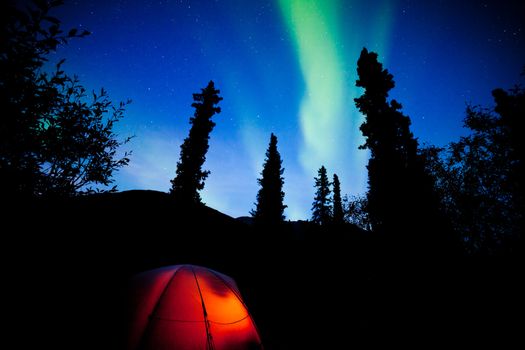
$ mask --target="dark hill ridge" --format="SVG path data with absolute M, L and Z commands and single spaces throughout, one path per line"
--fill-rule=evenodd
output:
M 242 234 L 244 227 L 232 218 L 213 209 L 205 206 L 199 206 L 189 207 L 178 203 L 169 194 L 155 191 L 127 191 L 119 193 L 94 196 L 78 203 L 82 206 L 86 206 L 88 211 L 106 212 L 115 219 L 108 231 L 124 239 L 122 243 L 130 249 L 135 249 L 135 254 L 131 258 L 132 262 L 138 264 L 137 269 L 174 263 L 190 262 L 196 264 L 205 264 L 210 262 L 210 257 L 222 242 L 230 244 L 238 240 L 242 240 L 248 236 Z M 138 262 L 135 257 L 141 257 Z
M 126 191 L 117 193 L 106 193 L 61 200 L 38 200 L 31 202 L 16 203 L 10 206 L 7 217 L 22 234 L 18 239 L 26 237 L 37 246 L 56 251 L 56 255 L 65 254 L 67 250 L 75 250 L 74 256 L 68 258 L 84 258 L 93 264 L 93 256 L 84 256 L 84 254 L 96 254 L 96 262 L 111 263 L 126 268 L 131 272 L 187 259 L 186 263 L 205 263 L 212 247 L 218 249 L 217 244 L 221 244 L 223 250 L 235 242 L 240 244 L 249 235 L 243 234 L 246 230 L 245 225 L 228 216 L 206 206 L 184 206 L 173 199 L 169 194 L 156 191 Z M 60 246 L 70 248 L 63 250 Z

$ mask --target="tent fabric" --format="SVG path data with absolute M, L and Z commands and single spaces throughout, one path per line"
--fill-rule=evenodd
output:
M 128 342 L 128 349 L 174 349 L 181 350 L 192 349 L 239 350 L 263 348 L 258 331 L 233 279 L 220 273 L 207 268 L 191 265 L 174 265 L 141 273 L 134 278 L 131 284 L 130 307 L 131 315 Z

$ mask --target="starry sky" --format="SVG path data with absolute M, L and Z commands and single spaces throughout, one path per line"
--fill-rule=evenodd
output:
M 309 218 L 314 194 L 313 179 L 321 165 L 340 176 L 343 195 L 365 194 L 367 152 L 356 148 L 364 142 L 358 128 L 363 120 L 352 100 L 363 92 L 355 87 L 357 59 L 363 46 L 378 53 L 380 59 L 394 76 L 396 86 L 390 95 L 403 104 L 403 112 L 412 118 L 412 130 L 421 143 L 444 145 L 467 132 L 462 126 L 466 103 L 492 105 L 490 91 L 497 87 L 509 88 L 518 83 L 525 63 L 525 29 L 521 23 L 525 15 L 525 1 L 391 0 L 162 0 L 152 1 L 118 0 L 67 1 L 52 14 L 61 19 L 65 30 L 74 27 L 90 30 L 93 35 L 72 41 L 51 57 L 51 64 L 64 56 L 66 72 L 76 74 L 88 89 L 106 88 L 114 101 L 133 99 L 117 129 L 119 135 L 136 135 L 127 148 L 133 150 L 130 165 L 117 173 L 115 179 L 119 189 L 151 189 L 167 191 L 174 175 L 182 141 L 188 135 L 192 96 L 213 79 L 224 100 L 220 104 L 223 112 L 213 118 L 217 124 L 212 133 L 205 168 L 211 171 L 201 196 L 206 204 L 234 217 L 246 215 L 253 208 L 265 153 L 272 132 L 277 135 L 284 168 L 286 216 L 292 220 Z

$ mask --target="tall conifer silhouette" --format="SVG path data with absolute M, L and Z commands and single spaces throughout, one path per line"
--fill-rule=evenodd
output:
M 378 62 L 376 53 L 369 52 L 365 47 L 361 53 L 357 66 L 358 78 L 356 85 L 365 89 L 363 95 L 355 99 L 356 106 L 366 117 L 360 128 L 365 138 L 365 144 L 359 148 L 371 151 L 368 166 L 368 183 L 367 206 L 373 230 L 380 233 L 386 233 L 400 242 L 400 247 L 407 249 L 409 245 L 416 250 L 442 250 L 444 242 L 450 245 L 450 226 L 439 211 L 439 199 L 434 190 L 433 180 L 426 170 L 424 159 L 418 152 L 418 144 L 409 127 L 411 123 L 409 118 L 401 113 L 401 104 L 394 100 L 388 101 L 389 91 L 395 86 L 393 76 Z
M 191 127 L 188 136 L 181 146 L 180 159 L 177 164 L 176 177 L 171 181 L 172 185 L 170 192 L 180 201 L 186 203 L 201 203 L 201 199 L 198 191 L 202 190 L 205 184 L 205 180 L 210 172 L 202 169 L 209 146 L 208 140 L 211 132 L 216 124 L 211 119 L 216 113 L 220 113 L 221 109 L 217 105 L 223 99 L 219 95 L 220 91 L 215 89 L 214 82 L 210 81 L 206 88 L 201 89 L 201 93 L 197 93 L 193 94 L 194 103 L 192 105 L 195 109 L 194 116 L 190 118 Z
M 340 182 L 338 177 L 335 173 L 333 176 L 333 184 L 332 182 L 333 188 L 333 223 L 338 225 L 344 223 L 344 214 L 342 202 L 340 186 Z
M 318 224 L 323 225 L 328 224 L 331 220 L 331 212 L 330 183 L 328 179 L 326 168 L 323 165 L 318 171 L 318 177 L 315 178 L 315 187 L 317 188 L 316 193 L 312 207 L 312 221 Z
M 281 190 L 284 183 L 282 163 L 281 157 L 278 151 L 277 146 L 278 141 L 276 136 L 272 133 L 270 138 L 270 142 L 266 154 L 266 159 L 261 174 L 262 178 L 258 179 L 258 183 L 261 187 L 257 195 L 256 209 L 251 213 L 257 223 L 264 224 L 276 224 L 284 220 L 284 209 L 287 207 L 283 203 L 285 193 Z

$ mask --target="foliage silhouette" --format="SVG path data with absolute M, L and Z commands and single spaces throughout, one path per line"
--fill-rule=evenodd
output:
M 201 89 L 201 93 L 197 93 L 193 94 L 194 103 L 191 104 L 195 109 L 194 116 L 190 118 L 191 127 L 188 136 L 181 146 L 180 159 L 177 164 L 176 177 L 171 181 L 172 185 L 170 192 L 180 201 L 187 203 L 202 204 L 201 199 L 198 191 L 202 190 L 205 184 L 205 180 L 210 172 L 202 170 L 202 166 L 206 160 L 206 156 L 209 146 L 208 142 L 210 134 L 216 124 L 210 119 L 217 113 L 221 112 L 221 108 L 216 106 L 223 98 L 219 96 L 220 90 L 215 89 L 214 82 L 210 81 L 206 88 Z
M 367 231 L 371 230 L 369 217 L 367 210 L 367 197 L 362 195 L 360 196 L 353 196 L 349 198 L 345 195 L 343 199 L 343 206 L 344 210 L 345 222 L 355 225 L 360 228 Z
M 312 207 L 312 221 L 317 224 L 322 225 L 326 225 L 330 223 L 332 217 L 330 191 L 330 186 L 331 184 L 328 179 L 326 168 L 323 165 L 318 171 L 318 177 L 314 178 L 315 182 L 315 187 L 317 188 L 316 193 Z
M 437 180 L 437 184 L 441 194 L 443 206 L 451 218 L 455 229 L 460 233 L 469 253 L 483 255 L 512 254 L 519 246 L 523 224 L 523 144 L 519 142 L 517 133 L 519 120 L 525 111 L 525 93 L 522 88 L 517 87 L 507 92 L 501 89 L 494 90 L 493 94 L 496 104 L 494 110 L 477 106 L 468 106 L 463 125 L 471 130 L 471 134 L 460 138 L 459 142 L 452 142 L 447 149 L 428 147 L 424 152 L 429 170 Z
M 337 174 L 334 174 L 332 183 L 333 187 L 333 223 L 339 225 L 344 224 L 344 214 L 342 202 L 340 186 L 340 182 Z
M 115 107 L 103 89 L 99 95 L 93 94 L 92 102 L 87 102 L 86 91 L 75 76 L 68 76 L 62 69 L 64 58 L 56 66 L 56 71 L 49 73 L 43 70 L 48 55 L 73 38 L 86 37 L 90 32 L 72 29 L 66 34 L 60 28 L 60 21 L 48 15 L 49 11 L 63 3 L 60 1 L 36 1 L 23 12 L 12 2 L 1 2 L 3 19 L 1 27 L 0 68 L 0 108 L 4 116 L 0 119 L 0 181 L 2 194 L 7 196 L 64 195 L 94 191 L 87 186 L 98 185 L 108 186 L 113 182 L 111 178 L 114 171 L 128 164 L 129 160 L 127 151 L 120 159 L 117 153 L 119 147 L 128 142 L 129 138 L 119 141 L 113 131 L 113 125 L 122 118 L 125 104 L 121 103 Z
M 377 61 L 377 54 L 363 48 L 357 64 L 358 79 L 355 85 L 365 89 L 363 95 L 355 99 L 356 106 L 367 117 L 360 128 L 365 138 L 365 143 L 359 148 L 370 150 L 370 158 L 367 166 L 368 176 L 367 208 L 372 229 L 379 234 L 388 234 L 397 240 L 398 247 L 407 253 L 422 254 L 432 251 L 439 254 L 446 254 L 446 246 L 452 247 L 454 238 L 445 218 L 440 211 L 439 198 L 434 189 L 433 178 L 426 172 L 424 157 L 418 154 L 418 144 L 410 130 L 410 119 L 400 112 L 402 105 L 395 100 L 388 101 L 388 93 L 394 86 L 393 76 Z
M 261 174 L 261 178 L 256 181 L 261 187 L 258 192 L 257 196 L 256 209 L 250 212 L 254 218 L 256 223 L 267 225 L 275 225 L 285 220 L 284 211 L 286 207 L 283 203 L 285 193 L 282 190 L 284 182 L 281 156 L 278 151 L 277 146 L 278 141 L 276 136 L 272 133 L 270 138 L 270 142 L 266 153 L 266 157 Z

